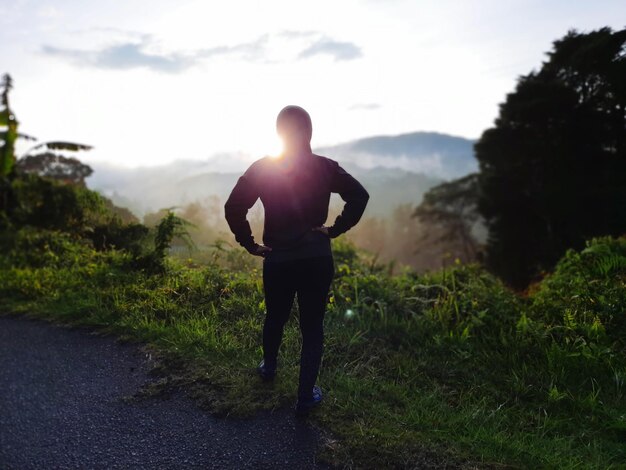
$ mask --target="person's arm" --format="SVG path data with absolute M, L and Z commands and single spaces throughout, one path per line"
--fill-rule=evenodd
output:
M 341 214 L 337 216 L 332 226 L 328 227 L 328 234 L 330 238 L 335 238 L 347 231 L 359 221 L 365 209 L 369 199 L 369 195 L 365 188 L 353 177 L 342 168 L 338 164 L 334 163 L 331 179 L 331 191 L 338 193 L 345 202 L 343 210 Z
M 235 237 L 236 241 L 250 253 L 255 254 L 259 246 L 254 240 L 249 222 L 246 217 L 249 209 L 253 206 L 259 196 L 258 190 L 254 180 L 252 167 L 250 167 L 238 180 L 229 197 L 224 206 L 225 212 L 225 217 L 229 226 Z

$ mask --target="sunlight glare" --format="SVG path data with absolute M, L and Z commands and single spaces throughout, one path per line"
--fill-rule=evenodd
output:
M 267 151 L 267 155 L 273 158 L 277 158 L 283 153 L 284 145 L 282 139 L 276 134 L 268 143 Z

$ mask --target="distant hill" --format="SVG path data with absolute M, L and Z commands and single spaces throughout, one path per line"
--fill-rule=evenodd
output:
M 468 174 L 477 171 L 478 166 L 474 156 L 473 147 L 474 141 L 469 139 L 431 132 L 414 132 L 393 136 L 377 136 L 360 139 L 337 145 L 318 148 L 316 152 L 343 162 L 350 162 L 365 168 L 381 167 L 401 169 L 443 179 L 454 179 Z
M 206 161 L 183 160 L 152 167 L 125 168 L 104 164 L 93 164 L 94 174 L 87 181 L 88 187 L 96 190 L 107 196 L 115 203 L 120 206 L 128 208 L 140 218 L 146 213 L 169 207 L 179 206 L 196 201 L 203 201 L 213 196 L 217 196 L 223 202 L 241 174 L 232 172 L 220 173 L 210 171 L 211 165 Z
M 361 139 L 333 146 L 315 148 L 315 152 L 336 160 L 363 183 L 372 195 L 366 215 L 387 216 L 397 205 L 406 203 L 418 205 L 426 191 L 443 180 L 463 176 L 478 169 L 473 154 L 473 141 L 438 133 L 416 132 L 394 136 L 380 136 Z M 123 168 L 100 163 L 93 163 L 95 174 L 87 180 L 89 187 L 100 191 L 109 197 L 117 204 L 129 208 L 138 216 L 166 207 L 178 206 L 216 196 L 224 202 L 237 179 L 253 159 L 239 153 L 217 155 L 206 160 L 182 160 L 155 167 Z
M 422 199 L 425 192 L 443 181 L 439 178 L 393 168 L 373 167 L 375 168 L 364 169 L 350 163 L 344 163 L 343 167 L 363 184 L 370 194 L 370 198 L 365 216 L 383 216 L 390 215 L 399 204 L 409 204 L 417 206 Z
M 138 216 L 166 207 L 179 206 L 196 201 L 202 201 L 212 196 L 217 196 L 223 204 L 241 173 L 225 173 L 207 172 L 189 175 L 181 171 L 171 171 L 167 166 L 144 169 L 125 169 L 98 167 L 94 176 L 100 173 L 100 178 L 89 182 L 90 187 L 98 190 L 110 198 L 118 205 L 128 208 Z M 380 168 L 364 169 L 348 163 L 343 166 L 360 181 L 370 192 L 370 202 L 366 214 L 381 216 L 388 214 L 399 204 L 408 203 L 416 205 L 420 202 L 424 193 L 433 186 L 441 182 L 441 179 L 397 169 Z M 333 201 L 340 202 L 338 195 Z

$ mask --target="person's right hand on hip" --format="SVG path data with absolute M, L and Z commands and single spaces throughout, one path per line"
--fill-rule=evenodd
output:
M 253 255 L 257 256 L 264 257 L 273 250 L 269 247 L 264 245 L 259 245 L 257 244 L 255 248 L 249 252 Z

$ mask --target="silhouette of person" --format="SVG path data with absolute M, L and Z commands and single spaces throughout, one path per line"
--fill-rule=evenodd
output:
M 361 184 L 334 161 L 326 157 L 313 154 L 310 145 L 312 126 L 309 114 L 299 106 L 288 106 L 280 111 L 276 123 L 277 131 L 284 143 L 284 151 L 278 158 L 266 157 L 254 162 L 238 180 L 225 205 L 225 217 L 237 241 L 251 254 L 263 257 L 263 281 L 266 309 L 266 314 L 263 331 L 263 358 L 257 370 L 263 380 L 272 380 L 276 374 L 278 353 L 282 338 L 284 326 L 289 317 L 294 300 L 297 296 L 302 343 L 298 394 L 296 413 L 306 413 L 321 402 L 321 389 L 315 385 L 320 367 L 323 349 L 323 323 L 328 295 L 335 268 L 329 239 L 337 237 L 351 228 L 359 221 L 367 205 L 369 194 Z M 259 197 L 262 201 L 265 213 L 263 245 L 255 243 L 246 214 Z M 332 192 L 338 193 L 345 202 L 342 212 L 329 227 L 324 225 L 328 216 L 329 199 Z

